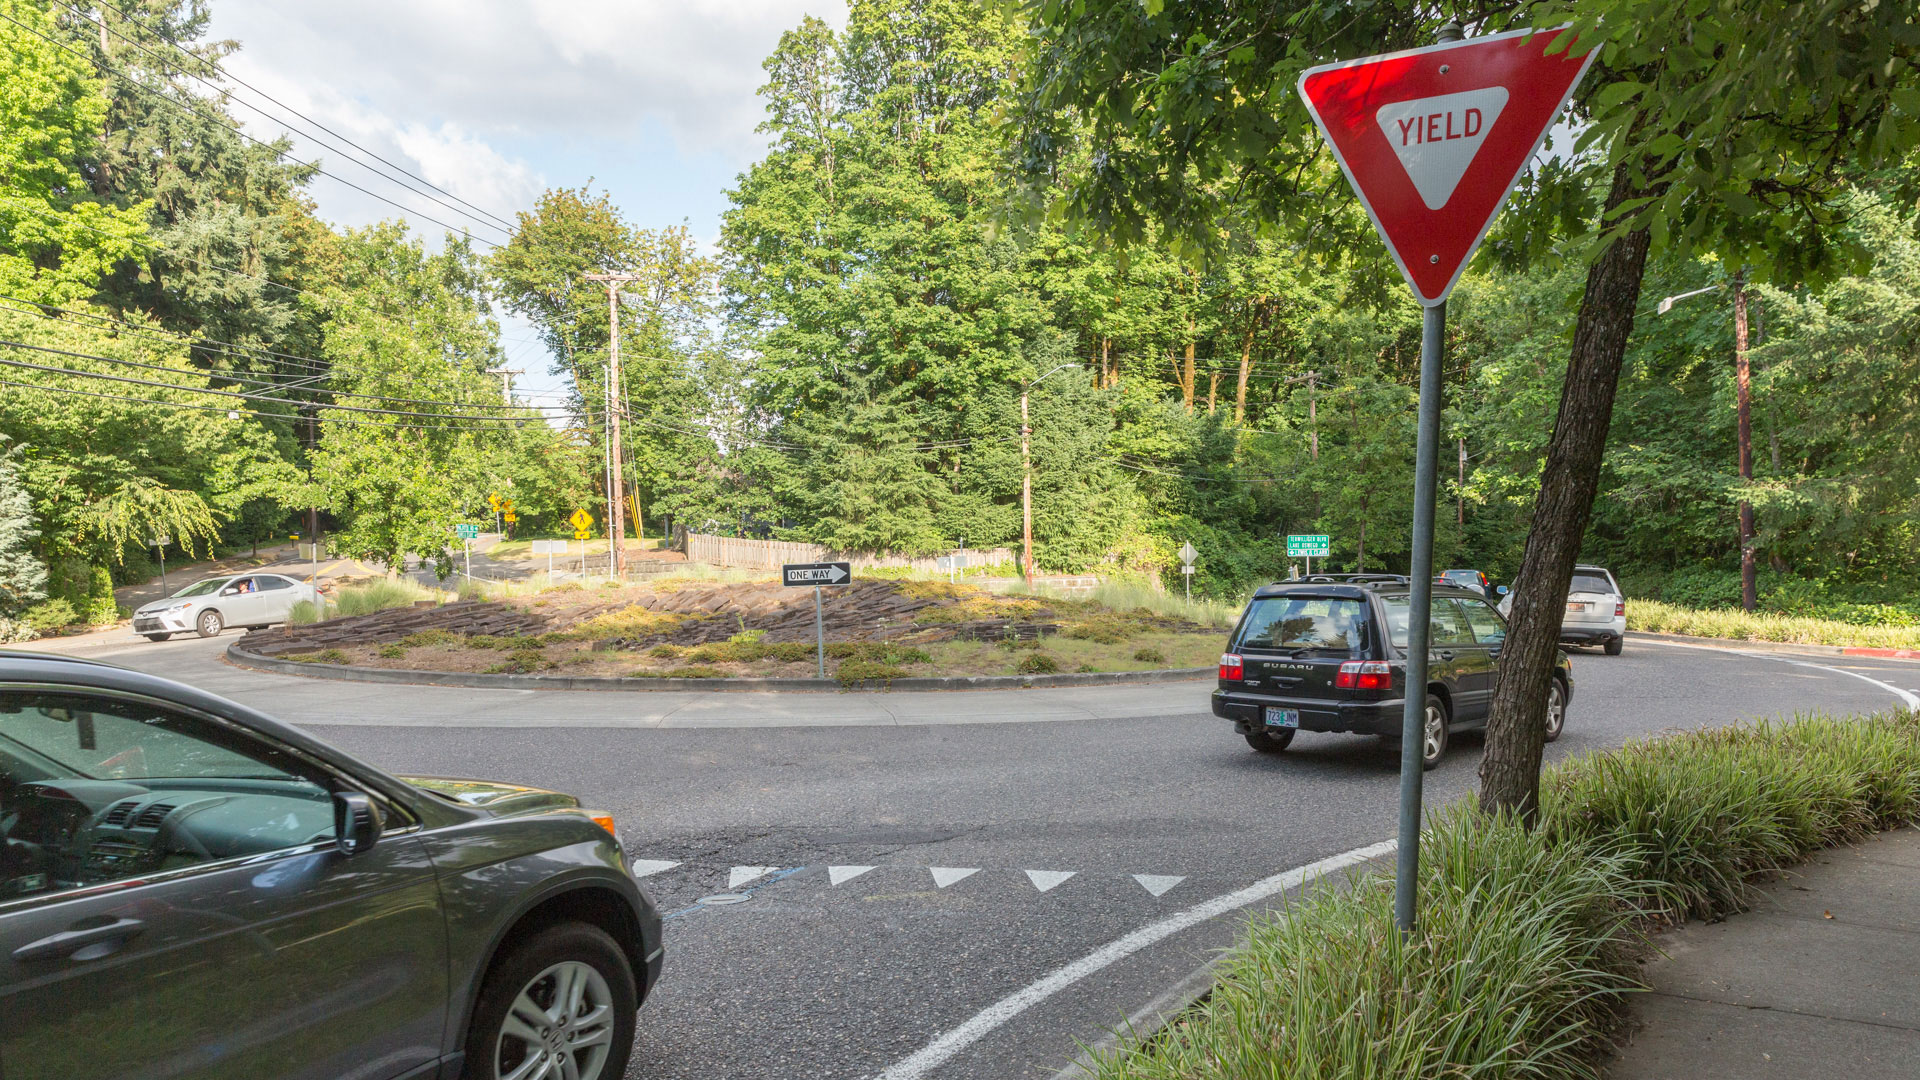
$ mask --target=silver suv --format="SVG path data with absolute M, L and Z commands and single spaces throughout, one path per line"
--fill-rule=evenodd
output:
M 1602 645 L 1607 655 L 1619 656 L 1623 650 L 1626 622 L 1624 593 L 1611 573 L 1603 567 L 1582 564 L 1575 566 L 1558 639 L 1563 643 L 1583 646 Z M 1503 616 L 1511 616 L 1512 597 L 1510 593 L 1500 603 L 1499 610 Z

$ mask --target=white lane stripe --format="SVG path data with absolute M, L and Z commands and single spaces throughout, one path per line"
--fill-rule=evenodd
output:
M 733 866 L 730 871 L 728 885 L 728 889 L 734 889 L 765 875 L 769 874 L 780 868 L 772 866 Z
M 866 865 L 841 865 L 828 867 L 830 884 L 835 886 L 873 870 L 876 866 Z
M 1184 876 L 1135 874 L 1131 877 L 1152 895 L 1157 898 L 1184 880 Z
M 1074 876 L 1077 872 L 1046 871 L 1026 870 L 1024 872 L 1038 891 L 1044 893 L 1055 887 Z
M 1239 891 L 1219 896 L 1125 935 L 988 1006 L 963 1023 L 935 1037 L 926 1047 L 879 1073 L 875 1080 L 918 1080 L 973 1043 L 1030 1008 L 1084 978 L 1136 952 L 1195 925 L 1291 889 L 1312 880 L 1396 850 L 1394 841 L 1389 840 L 1334 856 L 1269 877 Z
M 682 864 L 676 861 L 635 859 L 632 865 L 632 873 L 635 878 L 642 878 L 668 870 Z
M 978 868 L 929 867 L 933 879 L 937 887 L 942 889 L 978 872 Z
M 1688 648 L 1731 655 L 1749 656 L 1759 659 L 1812 668 L 1857 678 L 1896 695 L 1909 709 L 1920 709 L 1920 695 L 1857 672 L 1804 660 L 1743 650 L 1688 643 L 1640 639 L 1638 643 L 1675 648 Z

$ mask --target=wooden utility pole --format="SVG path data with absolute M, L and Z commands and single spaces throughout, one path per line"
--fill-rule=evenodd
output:
M 619 344 L 618 293 L 621 284 L 640 279 L 638 274 L 586 274 L 585 280 L 605 283 L 609 298 L 610 330 L 607 384 L 607 435 L 609 464 L 608 505 L 610 545 L 609 564 L 610 576 L 618 578 L 624 575 L 626 564 L 624 553 L 625 514 L 624 509 L 620 417 L 624 410 L 624 397 L 621 391 Z
M 1736 360 L 1736 403 L 1738 438 L 1738 473 L 1744 483 L 1753 479 L 1750 404 L 1750 367 L 1748 353 L 1748 314 L 1744 269 L 1735 279 L 1734 306 Z M 1753 509 L 1749 500 L 1743 496 L 1738 505 L 1743 609 L 1750 612 L 1757 609 L 1757 554 L 1755 548 L 1755 523 Z

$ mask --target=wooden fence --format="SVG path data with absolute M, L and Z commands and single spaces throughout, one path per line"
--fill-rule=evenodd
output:
M 718 536 L 685 532 L 676 527 L 671 546 L 685 552 L 689 562 L 754 570 L 775 570 L 788 563 L 847 561 L 857 568 L 906 567 L 925 572 L 939 572 L 938 559 L 946 556 L 914 556 L 836 551 L 821 545 Z M 963 566 L 984 566 L 1012 562 L 1016 556 L 1008 549 L 950 551 L 951 556 L 964 558 Z

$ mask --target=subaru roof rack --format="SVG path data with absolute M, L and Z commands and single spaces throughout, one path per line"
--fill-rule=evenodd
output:
M 1273 584 L 1321 583 L 1362 584 L 1376 582 L 1402 584 L 1410 584 L 1409 578 L 1405 575 L 1381 573 L 1355 573 L 1353 574 L 1312 574 L 1296 579 L 1284 579 Z

